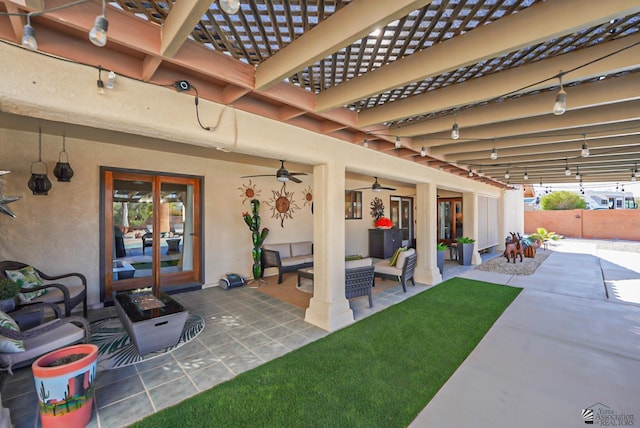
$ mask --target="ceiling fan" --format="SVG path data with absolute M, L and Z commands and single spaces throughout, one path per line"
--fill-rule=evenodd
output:
M 396 189 L 391 187 L 383 186 L 378 182 L 378 178 L 374 176 L 375 180 L 371 187 L 358 188 L 353 190 L 363 190 L 370 189 L 374 192 L 379 192 L 382 190 L 386 190 L 395 191 Z
M 301 172 L 289 172 L 284 166 L 284 160 L 280 160 L 282 166 L 277 170 L 275 175 L 273 174 L 267 174 L 246 176 L 242 176 L 241 178 L 264 177 L 270 177 L 275 176 L 278 181 L 282 182 L 286 182 L 290 180 L 296 183 L 301 183 L 302 181 L 294 176 L 299 175 L 307 175 L 307 173 Z

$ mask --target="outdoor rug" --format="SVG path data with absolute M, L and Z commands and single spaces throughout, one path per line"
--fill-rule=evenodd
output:
M 91 343 L 99 347 L 99 353 L 97 363 L 97 371 L 119 368 L 158 357 L 174 350 L 194 339 L 204 328 L 205 322 L 202 316 L 196 313 L 189 312 L 181 337 L 176 345 L 157 351 L 140 355 L 118 317 L 104 319 L 91 323 Z

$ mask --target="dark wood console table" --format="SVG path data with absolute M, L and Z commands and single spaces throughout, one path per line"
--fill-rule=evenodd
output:
M 392 257 L 395 250 L 401 246 L 402 242 L 402 231 L 396 228 L 384 229 L 377 229 L 369 229 L 369 257 L 384 259 L 388 259 Z

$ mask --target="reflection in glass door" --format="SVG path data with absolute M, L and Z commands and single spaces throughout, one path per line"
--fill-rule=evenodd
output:
M 200 179 L 109 171 L 104 172 L 104 212 L 105 236 L 103 298 L 110 298 L 112 291 L 146 287 L 169 289 L 201 282 L 200 265 L 199 208 L 200 200 Z

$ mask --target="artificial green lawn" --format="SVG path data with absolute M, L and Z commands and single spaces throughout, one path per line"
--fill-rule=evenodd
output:
M 412 421 L 459 366 L 522 289 L 459 278 L 452 278 L 424 292 L 281 357 L 242 374 L 233 379 L 142 420 L 134 427 L 296 427 L 405 427 Z

